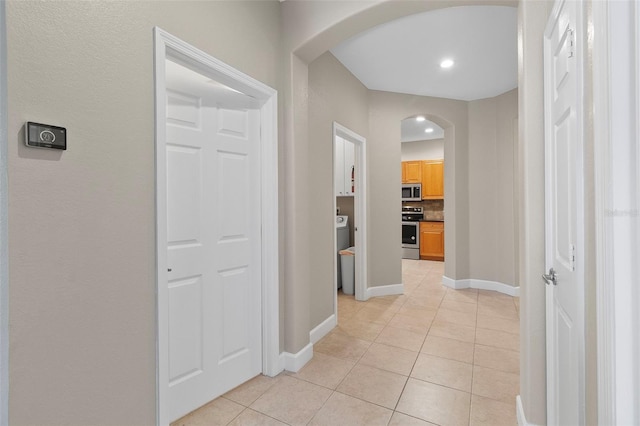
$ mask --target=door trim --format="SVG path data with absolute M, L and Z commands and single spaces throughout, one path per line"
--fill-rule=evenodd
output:
M 155 156 L 156 178 L 155 184 L 156 202 L 155 208 L 156 224 L 156 289 L 157 293 L 156 318 L 157 333 L 156 350 L 156 398 L 157 424 L 168 424 L 166 402 L 167 378 L 161 375 L 160 371 L 167 371 L 168 353 L 166 347 L 168 324 L 167 319 L 161 317 L 159 307 L 167 303 L 166 289 L 159 284 L 167 281 L 167 262 L 166 243 L 166 216 L 159 213 L 167 210 L 166 190 L 160 183 L 166 180 L 166 156 L 163 146 L 166 136 L 166 87 L 165 62 L 168 58 L 177 61 L 202 74 L 260 101 L 261 129 L 261 203 L 262 307 L 262 373 L 269 376 L 275 376 L 282 370 L 279 360 L 280 344 L 279 331 L 280 327 L 279 310 L 279 241 L 278 204 L 277 91 L 228 65 L 159 28 L 154 26 L 155 126 Z
M 594 115 L 594 141 L 596 252 L 596 280 L 598 392 L 598 424 L 640 424 L 640 410 L 637 405 L 640 395 L 640 369 L 637 364 L 640 354 L 640 315 L 636 307 L 640 300 L 640 291 L 637 287 L 640 277 L 637 259 L 640 254 L 639 194 L 638 173 L 640 169 L 640 126 L 636 118 L 640 110 L 640 7 L 634 2 L 593 2 L 593 61 Z M 628 163 L 616 161 L 621 155 L 631 159 Z
M 362 189 L 355 191 L 354 206 L 355 214 L 353 227 L 357 222 L 359 231 L 354 232 L 355 246 L 358 252 L 355 258 L 355 300 L 366 301 L 369 296 L 367 292 L 367 269 L 368 265 L 367 238 L 367 185 L 366 181 L 367 171 L 366 139 L 334 120 L 332 143 L 334 152 L 336 135 L 355 144 L 355 162 L 360 165 L 355 170 L 355 187 Z M 334 280 L 332 288 L 337 289 L 337 272 L 336 257 L 334 254 L 333 259 Z M 338 316 L 337 291 L 334 291 L 334 314 L 337 322 Z M 333 228 L 334 253 L 337 253 L 337 241 L 335 227 L 335 221 L 332 221 Z M 336 206 L 335 181 L 333 187 L 333 203 L 332 218 L 335 214 L 337 205 Z M 335 151 L 332 157 L 335 159 Z M 335 170 L 333 176 L 335 177 Z

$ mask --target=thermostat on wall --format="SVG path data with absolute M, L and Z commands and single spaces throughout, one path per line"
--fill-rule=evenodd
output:
M 66 150 L 66 128 L 50 125 L 31 122 L 26 123 L 25 141 L 26 145 L 31 147 L 48 148 Z

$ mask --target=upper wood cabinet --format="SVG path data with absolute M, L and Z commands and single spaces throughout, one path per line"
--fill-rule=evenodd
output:
M 444 199 L 444 164 L 443 160 L 426 160 L 421 162 L 421 172 L 422 194 L 423 199 Z
M 402 183 L 422 183 L 422 168 L 421 161 L 406 161 L 402 163 Z

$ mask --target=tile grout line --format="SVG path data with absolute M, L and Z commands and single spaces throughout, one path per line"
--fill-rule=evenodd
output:
M 291 426 L 289 423 L 285 422 L 267 414 L 260 411 L 256 410 L 253 409 L 248 406 L 245 406 L 245 409 L 242 411 L 235 417 L 229 422 L 226 424 L 228 425 L 230 424 L 246 411 L 249 410 L 253 411 L 259 414 L 274 420 L 280 422 L 289 426 Z
M 243 413 L 248 409 L 249 409 L 248 406 L 244 406 L 243 404 L 243 410 L 239 413 L 233 418 L 228 422 L 227 423 L 228 426 L 230 424 L 236 419 Z M 263 412 L 262 414 L 264 414 Z
M 432 320 L 428 328 L 422 343 L 417 353 L 416 359 L 414 360 L 406 380 L 401 391 L 397 401 L 393 409 L 393 413 L 397 412 L 398 405 L 406 389 L 406 387 L 420 355 L 422 348 L 430 330 L 433 320 Z M 427 273 L 425 273 L 421 282 L 416 288 L 416 289 L 420 287 Z M 409 300 L 410 296 L 409 296 L 403 305 L 404 306 L 407 302 Z M 437 308 L 436 311 L 437 314 Z
M 389 424 L 394 415 L 397 411 L 397 408 L 406 388 L 408 382 L 411 376 L 414 367 L 420 354 L 420 351 L 418 351 L 415 359 L 409 371 L 406 379 L 398 397 L 398 399 L 392 410 L 392 415 L 387 424 Z M 405 306 L 410 299 L 412 294 L 409 294 L 404 302 L 398 311 L 399 312 L 401 308 Z M 421 286 L 426 274 L 424 274 L 421 279 L 419 284 L 412 290 L 412 292 Z M 425 337 L 426 340 L 426 334 Z M 427 332 L 428 334 L 428 329 Z M 423 343 L 424 345 L 424 340 Z
M 331 393 L 323 403 L 315 412 L 307 422 L 306 425 L 310 424 L 313 420 L 324 407 L 332 396 L 336 393 L 336 390 L 332 390 L 332 392 Z
M 351 395 L 345 394 L 337 390 L 340 386 L 346 379 L 356 366 L 360 364 L 365 354 L 370 350 L 373 343 L 379 343 L 376 340 L 385 328 L 389 326 L 390 321 L 388 321 L 384 324 L 384 328 L 378 333 L 373 342 L 371 342 L 367 348 L 350 369 L 348 373 L 344 377 L 336 387 L 332 394 L 335 393 L 339 393 L 346 396 L 357 399 L 366 403 L 369 403 L 391 411 L 391 415 L 386 425 L 388 425 L 396 411 L 397 406 L 408 381 L 409 376 L 405 376 L 406 378 L 403 388 L 394 407 L 395 408 L 389 408 L 370 401 L 367 401 L 358 397 Z M 372 366 L 365 364 L 361 365 L 378 370 L 394 374 L 402 375 L 397 373 Z M 407 300 L 405 300 L 399 308 L 396 309 L 394 313 L 394 317 L 401 308 L 406 304 L 409 297 L 408 295 Z M 378 344 L 388 346 L 393 348 L 398 348 L 393 345 L 388 345 L 381 343 Z M 402 348 L 397 349 L 402 349 L 406 350 L 408 349 Z M 420 352 L 417 352 L 419 357 Z M 367 321 L 371 323 L 374 321 Z M 355 336 L 349 336 L 355 338 Z M 416 360 L 413 364 L 415 365 Z
M 430 323 L 427 332 L 420 348 L 417 353 L 416 360 L 414 361 L 402 391 L 401 392 L 395 407 L 393 410 L 393 413 L 401 413 L 397 409 L 399 402 L 402 397 L 409 379 L 412 378 L 411 374 L 412 374 L 416 364 L 419 357 L 422 353 L 426 339 L 429 335 L 432 325 L 435 320 L 435 316 L 434 318 Z M 479 304 L 478 299 L 480 294 L 476 293 L 476 302 L 474 334 L 473 349 L 473 356 L 471 365 L 472 369 L 472 389 L 469 393 L 469 397 L 471 400 L 473 393 L 473 370 L 475 366 L 475 350 L 477 338 L 477 329 L 482 327 L 478 327 L 478 322 L 479 310 L 478 308 Z M 420 288 L 423 284 L 426 277 L 431 271 L 427 270 L 424 274 L 423 278 L 417 286 L 411 290 L 411 293 Z M 462 390 L 454 388 L 448 386 L 422 380 L 414 378 L 416 380 L 422 381 L 458 391 Z M 442 304 L 445 298 L 447 293 L 440 300 L 436 309 L 436 317 L 442 306 Z M 479 345 L 481 346 L 485 346 L 501 350 L 506 350 L 512 352 L 518 352 L 509 350 L 511 349 L 487 345 Z M 397 315 L 399 311 L 402 307 L 406 305 L 411 296 L 409 293 L 407 299 L 395 313 Z M 488 330 L 495 331 L 504 332 L 508 334 L 515 334 L 504 331 L 498 330 L 486 329 Z M 471 422 L 470 414 L 471 408 L 471 402 L 470 400 L 469 411 L 469 422 Z M 485 368 L 492 369 L 498 371 L 504 372 L 504 371 L 496 369 L 489 367 L 483 367 Z M 501 402 L 502 401 L 487 397 L 486 398 L 494 401 Z M 511 319 L 497 316 L 493 316 L 505 320 Z M 414 418 L 418 418 L 407 414 L 403 413 L 401 414 L 407 415 Z M 362 357 L 362 355 L 358 361 L 359 363 Z M 444 359 L 449 359 L 447 358 L 438 357 Z M 462 324 L 456 324 L 461 326 Z M 437 355 L 433 355 L 437 357 Z M 517 312 L 517 306 L 516 309 Z
M 394 414 L 396 412 L 400 401 L 401 400 L 409 380 L 412 378 L 411 374 L 412 374 L 416 364 L 421 354 L 426 340 L 428 336 L 436 316 L 444 299 L 444 295 L 439 303 L 436 309 L 436 314 L 433 320 L 431 320 L 424 338 L 420 347 L 417 353 L 416 359 L 414 361 L 406 381 L 401 392 L 397 402 L 393 410 Z M 429 272 L 428 270 L 425 274 L 425 278 Z M 418 287 L 422 285 L 421 283 Z
M 474 386 L 475 365 L 475 358 L 477 337 L 478 323 L 479 307 L 477 305 L 476 314 L 476 324 L 474 333 L 473 354 L 472 363 L 471 386 L 470 392 L 468 420 L 468 424 L 471 425 L 471 416 Z M 480 301 L 480 295 L 478 291 L 476 300 L 479 306 Z

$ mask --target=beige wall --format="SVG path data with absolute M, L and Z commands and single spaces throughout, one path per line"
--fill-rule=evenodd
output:
M 434 140 L 430 140 L 411 142 L 403 142 L 401 145 L 401 160 L 403 161 L 439 159 L 444 159 L 444 139 L 436 139 Z
M 515 89 L 496 98 L 497 106 L 497 193 L 497 204 L 494 210 L 498 218 L 497 230 L 498 234 L 498 245 L 495 257 L 498 263 L 494 280 L 505 284 L 518 286 L 518 266 L 517 247 L 518 243 L 517 220 L 517 176 L 518 172 L 517 165 L 518 121 L 518 90 Z M 476 274 L 472 272 L 472 276 Z
M 359 33 L 362 30 L 353 25 L 346 25 L 337 35 L 333 27 L 347 17 L 357 17 L 362 12 L 379 3 L 384 2 L 384 0 L 343 1 L 335 0 L 327 1 L 292 1 L 282 5 L 282 11 L 285 47 L 288 52 L 298 52 L 300 57 L 305 63 L 309 63 L 325 53 L 329 48 L 352 35 Z M 362 26 L 366 28 L 368 24 L 366 19 Z M 301 46 L 305 46 L 304 52 L 300 52 Z
M 469 278 L 494 281 L 512 286 L 517 286 L 515 250 L 515 224 L 514 185 L 515 175 L 514 154 L 515 138 L 514 127 L 517 116 L 517 89 L 496 97 L 469 102 L 469 197 L 470 219 L 469 252 Z
M 468 207 L 467 122 L 467 102 L 461 101 L 376 91 L 371 91 L 370 96 L 369 181 L 369 239 L 370 243 L 369 260 L 370 286 L 388 285 L 401 282 L 401 244 L 401 219 L 399 213 L 401 202 L 399 188 L 401 181 L 400 158 L 400 130 L 401 120 L 413 115 L 423 115 L 445 129 L 444 153 L 445 165 L 445 275 L 453 279 L 467 278 L 469 273 L 468 240 Z
M 155 279 L 153 27 L 158 26 L 277 89 L 280 83 L 280 7 L 278 2 L 163 2 L 132 1 L 52 2 L 8 1 L 7 5 L 9 142 L 8 146 L 10 238 L 10 425 L 41 424 L 97 425 L 102 424 L 154 424 L 156 419 L 156 338 Z M 68 151 L 62 152 L 25 148 L 22 127 L 26 120 L 62 125 L 68 129 Z
M 333 122 L 335 121 L 366 138 L 368 134 L 368 90 L 328 51 L 309 65 L 309 155 L 307 164 L 309 175 L 307 193 L 313 195 L 309 198 L 310 228 L 310 259 L 309 282 L 311 294 L 311 328 L 316 326 L 333 314 L 335 294 L 333 268 L 333 261 L 335 257 L 334 235 L 331 231 L 335 229 L 335 212 L 333 208 L 334 193 L 333 174 Z

